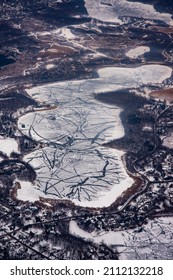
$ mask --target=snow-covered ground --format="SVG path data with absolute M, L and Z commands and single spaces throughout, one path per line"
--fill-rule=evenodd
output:
M 169 136 L 164 138 L 163 141 L 163 146 L 167 147 L 171 149 L 173 148 L 173 134 L 172 132 Z
M 38 190 L 36 186 L 30 182 L 26 181 L 17 181 L 17 183 L 19 183 L 21 187 L 17 191 L 17 198 L 20 200 L 24 201 L 28 201 L 32 202 L 39 201 L 40 196 L 43 197 L 44 197 L 44 194 L 39 191 L 41 190 Z
M 70 224 L 69 231 L 72 235 L 80 237 L 83 239 L 97 243 L 103 243 L 109 246 L 114 246 L 117 250 L 119 254 L 119 258 L 123 260 L 124 259 L 131 260 L 135 259 L 150 260 L 159 259 L 172 260 L 173 254 L 173 246 L 172 241 L 173 235 L 172 231 L 173 223 L 173 217 L 163 217 L 152 220 L 149 220 L 148 223 L 141 228 L 133 230 L 121 231 L 113 232 L 115 231 L 103 232 L 99 233 L 93 232 L 94 233 L 89 233 L 79 228 L 79 227 L 75 221 L 71 221 Z
M 68 27 L 64 27 L 60 29 L 60 35 L 61 35 L 67 39 L 68 40 L 72 40 L 76 38 Z
M 129 2 L 126 0 L 93 0 L 95 1 L 89 0 L 85 0 L 85 6 L 90 17 L 103 21 L 109 22 L 122 23 L 121 18 L 124 17 L 133 17 L 142 18 L 150 20 L 159 20 L 164 22 L 170 25 L 173 25 L 173 21 L 171 17 L 172 15 L 168 13 L 162 13 L 158 12 L 154 9 L 153 5 L 140 3 L 136 2 Z
M 150 48 L 146 46 L 141 46 L 137 47 L 128 51 L 127 53 L 126 51 L 126 56 L 130 58 L 135 59 L 144 54 L 150 52 Z
M 47 70 L 54 68 L 55 65 L 53 64 L 47 64 L 46 67 Z
M 18 148 L 18 144 L 16 140 L 12 138 L 4 138 L 0 137 L 0 151 L 7 155 L 9 158 L 12 152 L 14 152 L 18 153 L 19 152 Z

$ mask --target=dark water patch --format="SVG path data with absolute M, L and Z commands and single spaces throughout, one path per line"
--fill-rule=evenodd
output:
M 14 37 L 12 36 L 9 41 L 5 42 L 1 42 L 0 40 L 0 47 L 3 48 L 16 48 L 21 52 L 26 51 L 31 52 L 33 49 L 39 51 L 38 44 L 38 42 L 31 37 L 29 37 L 26 35 L 25 35 L 18 38 L 19 37 Z
M 143 29 L 135 27 L 129 27 L 128 30 L 128 38 L 132 40 L 142 40 L 144 35 L 146 35 L 146 31 Z
M 135 95 L 134 93 L 129 92 L 128 88 L 127 90 L 121 90 L 112 92 L 102 93 L 95 95 L 95 98 L 100 101 L 106 103 L 113 105 L 114 104 L 124 109 L 129 110 L 138 108 L 143 107 L 143 106 L 146 102 L 146 100 L 144 97 Z
M 172 43 L 172 38 L 170 38 L 170 36 L 168 34 L 164 33 L 157 32 L 156 34 L 156 32 L 152 32 L 153 36 L 152 37 L 152 42 L 153 46 L 157 46 L 161 47 L 166 48 Z
M 15 60 L 11 58 L 8 58 L 4 55 L 0 54 L 0 67 L 1 67 L 11 64 L 15 62 Z
M 22 35 L 23 33 L 24 32 L 20 29 L 14 28 L 10 25 L 10 21 L 8 22 L 3 21 L 1 22 L 0 23 L 0 41 L 4 40 L 8 40 L 9 39 L 12 37 L 17 37 Z
M 144 55 L 145 61 L 152 63 L 153 62 L 164 62 L 165 60 L 165 58 L 162 53 L 162 49 L 160 49 L 157 47 L 150 47 L 150 52 L 145 53 Z
M 88 16 L 87 10 L 86 10 L 85 6 L 85 2 L 82 0 L 72 0 L 70 1 L 65 1 L 61 3 L 58 3 L 52 7 L 48 6 L 40 12 L 40 10 L 34 10 L 33 13 L 35 17 L 38 17 L 52 24 L 54 24 L 58 27 L 60 27 L 70 25 L 80 24 L 85 22 L 89 22 L 91 20 Z
M 130 114 L 132 115 L 129 115 L 127 120 L 128 124 L 133 125 L 139 124 L 141 122 L 141 118 L 135 114 Z
M 6 54 L 7 50 L 8 50 L 11 48 L 15 48 L 19 50 L 19 51 L 23 50 L 27 50 L 31 48 L 33 46 L 37 46 L 38 44 L 38 42 L 32 37 L 28 37 L 28 33 L 20 29 L 18 29 L 11 27 L 10 22 L 10 20 L 9 19 L 9 23 L 1 22 L 0 25 L 0 49 L 3 50 L 3 54 L 7 55 Z
M 151 104 L 155 101 L 149 100 L 141 96 L 138 96 L 133 93 L 129 92 L 129 90 L 122 90 L 118 91 L 105 93 L 102 93 L 95 96 L 96 99 L 102 102 L 110 104 L 114 104 L 124 110 L 120 114 L 120 118 L 125 131 L 124 137 L 119 139 L 114 140 L 107 144 L 108 146 L 112 147 L 132 153 L 136 154 L 138 156 L 143 156 L 149 152 L 153 146 L 154 140 L 154 136 L 153 131 L 144 131 L 142 127 L 147 126 L 153 127 L 154 120 L 151 115 L 145 113 L 144 105 Z

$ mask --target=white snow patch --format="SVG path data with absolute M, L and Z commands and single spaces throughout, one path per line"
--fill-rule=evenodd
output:
M 60 29 L 60 34 L 68 40 L 71 40 L 75 38 L 75 36 L 71 31 L 69 28 L 65 27 Z
M 28 181 L 17 181 L 15 182 L 20 183 L 21 188 L 17 190 L 17 197 L 19 200 L 26 201 L 34 202 L 39 200 L 41 196 L 42 197 L 45 197 L 43 193 L 38 189 L 39 188 L 30 182 Z
M 92 241 L 93 241 L 93 237 L 91 233 L 85 231 L 78 226 L 76 221 L 71 220 L 69 224 L 69 233 L 74 236 L 79 237 L 80 237 L 85 240 Z
M 122 234 L 124 232 L 120 231 L 118 232 L 110 231 L 106 233 L 104 232 L 100 233 L 94 232 L 90 233 L 80 228 L 77 224 L 77 222 L 72 220 L 69 225 L 69 233 L 73 235 L 73 236 L 80 237 L 88 241 L 91 241 L 97 244 L 103 243 L 109 246 L 110 245 L 124 245 L 124 240 Z
M 163 142 L 163 146 L 167 147 L 172 149 L 173 147 L 173 134 L 172 132 L 169 136 L 164 138 Z
M 53 64 L 47 64 L 46 67 L 47 70 L 54 68 L 55 65 Z
M 7 155 L 9 158 L 12 152 L 14 152 L 18 153 L 19 152 L 18 148 L 18 144 L 16 140 L 12 138 L 4 138 L 0 137 L 0 151 Z
M 130 58 L 135 59 L 144 54 L 148 52 L 150 52 L 150 48 L 146 46 L 140 46 L 138 47 L 137 47 L 128 51 L 127 53 L 126 51 L 126 56 Z
M 170 67 L 159 65 L 145 65 L 134 68 L 111 67 L 101 68 L 98 72 L 100 78 L 105 79 L 107 83 L 114 83 L 115 85 L 122 84 L 124 88 L 129 87 L 136 87 L 142 85 L 162 83 L 165 79 L 170 78 L 171 74 L 172 74 L 172 70 Z

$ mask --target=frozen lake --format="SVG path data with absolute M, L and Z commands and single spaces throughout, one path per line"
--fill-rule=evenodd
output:
M 149 4 L 134 2 L 129 2 L 126 0 L 103 0 L 105 1 L 97 0 L 94 1 L 90 0 L 85 0 L 85 6 L 90 17 L 103 21 L 108 22 L 113 22 L 121 24 L 122 22 L 122 18 L 125 17 L 135 17 L 136 14 L 138 18 L 142 17 L 149 20 L 157 20 L 162 21 L 168 24 L 173 25 L 173 21 L 171 17 L 171 13 L 162 13 L 158 12 L 154 9 L 153 5 Z
M 22 133 L 31 137 L 43 143 L 43 148 L 35 151 L 25 156 L 24 160 L 32 165 L 37 173 L 37 177 L 34 188 L 40 190 L 40 197 L 44 193 L 48 198 L 65 199 L 71 200 L 77 205 L 88 207 L 106 207 L 112 204 L 116 199 L 119 196 L 133 184 L 133 180 L 126 172 L 121 160 L 122 152 L 101 145 L 115 139 L 123 137 L 124 131 L 119 115 L 122 110 L 118 107 L 105 104 L 98 101 L 94 98 L 94 94 L 130 87 L 137 87 L 151 83 L 151 76 L 155 83 L 162 83 L 163 80 L 170 77 L 172 70 L 168 67 L 156 65 L 143 66 L 132 69 L 117 68 L 113 67 L 100 69 L 98 79 L 62 82 L 34 88 L 27 91 L 33 98 L 45 104 L 56 105 L 55 109 L 40 111 L 29 113 L 21 117 L 18 122 L 18 126 Z

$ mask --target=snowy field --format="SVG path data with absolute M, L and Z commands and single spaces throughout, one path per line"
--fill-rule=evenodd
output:
M 130 49 L 127 53 L 126 51 L 126 56 L 130 58 L 135 59 L 146 53 L 150 52 L 150 48 L 146 46 L 140 46 L 133 49 Z
M 18 148 L 18 144 L 16 140 L 12 138 L 6 138 L 0 137 L 0 150 L 1 152 L 9 157 L 10 157 L 11 153 L 14 152 L 18 153 L 19 152 Z
M 167 147 L 171 149 L 173 148 L 173 133 L 169 133 L 171 134 L 169 136 L 164 138 L 163 141 L 163 146 Z

